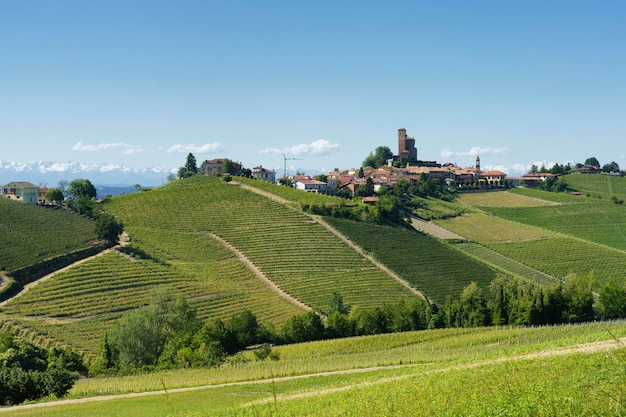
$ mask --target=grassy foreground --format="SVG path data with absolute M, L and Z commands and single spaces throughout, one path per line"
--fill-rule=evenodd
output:
M 614 339 L 626 337 L 626 323 L 619 321 L 570 326 L 531 328 L 509 328 L 447 329 L 344 339 L 278 347 L 279 361 L 252 361 L 252 353 L 220 368 L 172 371 L 153 374 L 79 381 L 71 393 L 73 399 L 113 393 L 154 391 L 138 397 L 123 397 L 73 404 L 53 403 L 50 407 L 2 409 L 14 416 L 195 416 L 260 415 L 264 416 L 337 415 L 477 415 L 546 415 L 618 415 L 626 413 L 626 349 Z M 599 341 L 603 344 L 580 345 Z

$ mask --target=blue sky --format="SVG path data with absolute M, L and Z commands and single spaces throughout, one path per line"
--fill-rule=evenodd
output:
M 379 145 L 397 152 L 397 129 L 403 127 L 415 138 L 419 158 L 468 166 L 480 155 L 483 167 L 501 169 L 516 175 L 534 164 L 581 162 L 591 156 L 626 167 L 626 3 L 619 1 L 311 1 L 65 1 L 26 1 L 0 1 L 0 161 L 76 161 L 88 164 L 121 164 L 136 167 L 180 167 L 190 151 L 198 161 L 222 157 L 238 160 L 248 167 L 261 165 L 283 171 L 283 154 L 300 159 L 288 161 L 290 169 L 321 170 L 356 167 Z

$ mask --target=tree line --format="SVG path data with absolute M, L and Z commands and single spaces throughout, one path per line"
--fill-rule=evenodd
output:
M 0 332 L 0 405 L 16 405 L 28 400 L 34 400 L 51 395 L 59 398 L 64 396 L 74 384 L 80 375 L 87 375 L 88 370 L 79 354 L 73 350 L 62 348 L 54 348 L 47 350 L 9 332 Z
M 99 358 L 89 371 L 93 374 L 116 374 L 161 368 L 217 366 L 247 348 L 254 347 L 257 359 L 279 359 L 279 355 L 271 349 L 272 345 L 296 343 L 327 339 L 397 332 L 443 328 L 500 325 L 541 325 L 582 322 L 606 319 L 626 318 L 626 287 L 610 281 L 596 298 L 592 290 L 592 278 L 571 277 L 566 283 L 556 283 L 544 286 L 500 275 L 486 288 L 481 288 L 473 281 L 456 297 L 448 297 L 442 305 L 418 298 L 370 309 L 345 305 L 342 297 L 338 292 L 333 293 L 324 311 L 306 313 L 289 318 L 279 329 L 261 323 L 251 311 L 246 310 L 226 320 L 215 318 L 203 322 L 197 318 L 195 310 L 181 297 L 172 298 L 163 292 L 155 293 L 149 305 L 124 315 L 104 337 Z

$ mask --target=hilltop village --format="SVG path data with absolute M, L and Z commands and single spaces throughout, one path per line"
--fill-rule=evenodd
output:
M 304 191 L 332 195 L 355 196 L 359 187 L 371 181 L 376 192 L 382 187 L 390 188 L 396 185 L 400 179 L 406 180 L 410 186 L 417 185 L 420 180 L 439 180 L 442 187 L 450 189 L 483 188 L 502 188 L 512 185 L 534 186 L 537 182 L 555 175 L 550 173 L 531 173 L 518 178 L 507 178 L 506 173 L 498 170 L 482 171 L 480 157 L 476 156 L 475 166 L 461 167 L 449 162 L 442 164 L 432 161 L 419 160 L 414 138 L 407 135 L 406 129 L 400 128 L 398 132 L 397 153 L 379 166 L 367 166 L 341 170 L 337 168 L 325 174 L 312 177 L 304 174 L 287 175 L 285 170 L 283 177 L 276 177 L 276 171 L 260 166 L 254 167 L 249 174 L 259 180 L 289 185 Z M 229 170 L 230 174 L 247 176 L 242 164 L 221 158 L 204 161 L 198 172 L 208 175 L 223 175 L 225 164 L 230 164 L 234 170 Z
M 259 165 L 251 169 L 245 168 L 243 163 L 224 158 L 219 158 L 203 161 L 198 169 L 195 165 L 195 157 L 191 154 L 187 157 L 194 159 L 190 167 L 189 159 L 186 166 L 179 168 L 178 177 L 183 178 L 192 172 L 209 176 L 222 176 L 229 175 L 249 177 L 268 182 L 291 186 L 302 191 L 336 196 L 351 197 L 360 195 L 359 188 L 371 187 L 376 194 L 383 188 L 391 189 L 402 179 L 410 186 L 416 186 L 422 181 L 436 181 L 441 188 L 452 191 L 498 189 L 514 186 L 534 187 L 543 182 L 554 182 L 558 174 L 552 171 L 533 169 L 528 173 L 520 177 L 508 177 L 506 173 L 498 170 L 482 170 L 480 156 L 476 155 L 475 166 L 460 167 L 450 162 L 441 164 L 435 161 L 426 161 L 418 159 L 418 152 L 415 139 L 407 135 L 406 129 L 400 128 L 397 135 L 397 154 L 392 155 L 388 147 L 378 147 L 388 153 L 381 163 L 370 165 L 365 163 L 372 160 L 372 155 L 366 159 L 362 167 L 341 170 L 337 168 L 330 172 L 312 177 L 301 173 L 287 175 L 286 163 L 289 158 L 285 157 L 285 167 L 282 177 L 277 177 L 276 171 Z M 64 198 L 53 193 L 57 189 L 38 186 L 29 182 L 17 181 L 0 186 L 0 196 L 29 204 L 46 204 L 58 202 Z M 596 161 L 592 164 L 577 164 L 575 171 L 583 173 L 597 173 L 604 171 L 619 175 L 625 175 L 614 161 L 601 169 L 595 158 L 589 158 Z M 170 174 L 169 181 L 176 178 L 175 174 Z M 565 169 L 570 170 L 569 164 Z

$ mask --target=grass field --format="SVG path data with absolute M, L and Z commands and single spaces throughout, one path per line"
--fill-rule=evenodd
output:
M 608 351 L 590 347 L 567 350 L 580 344 L 608 340 L 605 347 L 618 346 L 610 339 L 626 336 L 625 322 L 606 322 L 589 324 L 532 328 L 494 328 L 448 329 L 392 334 L 308 343 L 274 348 L 281 355 L 278 361 L 254 362 L 250 352 L 245 353 L 250 360 L 227 364 L 219 368 L 169 371 L 148 375 L 80 380 L 71 392 L 71 398 L 82 398 L 96 395 L 168 389 L 153 396 L 116 399 L 35 409 L 10 410 L 11 416 L 85 416 L 108 415 L 141 417 L 146 416 L 281 415 L 457 415 L 529 415 L 617 415 L 625 410 L 620 398 L 626 394 L 625 349 Z M 177 388 L 206 387 L 178 393 Z

